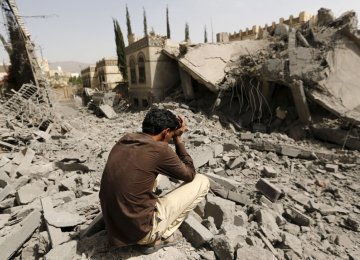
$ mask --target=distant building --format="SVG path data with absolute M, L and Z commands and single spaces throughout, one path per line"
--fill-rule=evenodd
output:
M 298 28 L 299 27 L 306 22 L 310 21 L 311 22 L 316 22 L 316 17 L 304 11 L 300 12 L 298 17 L 294 17 L 291 15 L 286 21 L 284 18 L 280 18 L 278 23 L 272 22 L 271 26 L 266 25 L 263 27 L 257 25 L 253 25 L 251 29 L 247 28 L 238 32 L 231 33 L 223 32 L 217 33 L 216 38 L 217 38 L 217 42 L 221 42 L 225 43 L 231 41 L 250 40 L 261 39 L 271 31 L 275 30 L 276 26 L 280 24 L 286 25 L 286 26 L 294 28 Z
M 179 74 L 177 62 L 165 55 L 162 51 L 163 49 L 169 42 L 165 37 L 150 35 L 136 41 L 135 41 L 133 36 L 129 36 L 129 46 L 126 47 L 126 55 L 129 83 L 129 95 L 133 106 L 139 108 L 146 108 L 153 102 L 157 102 L 163 100 L 169 93 L 169 91 L 180 84 Z
M 104 58 L 96 62 L 96 66 L 90 66 L 82 70 L 81 71 L 81 76 L 84 88 L 89 88 L 103 90 L 111 90 L 115 88 L 118 84 L 118 83 L 123 81 L 123 78 L 119 70 L 117 63 L 117 58 Z

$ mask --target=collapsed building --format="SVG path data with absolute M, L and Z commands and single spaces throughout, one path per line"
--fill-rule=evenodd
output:
M 267 128 L 275 128 L 288 119 L 290 125 L 297 121 L 303 126 L 312 126 L 317 114 L 340 117 L 356 127 L 358 123 L 356 99 L 346 99 L 329 86 L 340 81 L 347 86 L 343 76 L 355 69 L 358 56 L 357 34 L 354 30 L 355 16 L 350 12 L 335 20 L 326 10 L 322 10 L 327 17 L 324 27 L 319 16 L 316 24 L 307 35 L 305 22 L 296 33 L 281 25 L 285 33 L 278 35 L 270 30 L 268 38 L 193 46 L 172 46 L 160 44 L 154 47 L 158 56 L 171 63 L 181 82 L 181 100 L 188 104 L 173 102 L 154 103 L 163 98 L 161 90 L 152 92 L 154 84 L 144 84 L 132 93 L 134 98 L 145 99 L 149 91 L 155 96 L 153 105 L 172 110 L 186 118 L 189 129 L 184 139 L 197 171 L 211 179 L 211 192 L 186 219 L 180 229 L 184 237 L 179 244 L 161 250 L 149 256 L 143 256 L 132 247 L 114 249 L 109 245 L 101 218 L 101 212 L 98 196 L 102 171 L 112 146 L 122 134 L 140 129 L 145 112 L 123 113 L 112 120 L 94 118 L 84 109 L 78 109 L 65 122 L 50 109 L 52 104 L 43 99 L 48 92 L 31 84 L 24 85 L 1 109 L 7 112 L 0 115 L 0 259 L 90 259 L 94 258 L 147 259 L 325 259 L 333 258 L 358 259 L 360 255 L 359 186 L 359 152 L 337 149 L 332 146 L 304 140 L 297 141 L 280 133 L 267 134 Z M 164 194 L 180 184 L 165 177 L 157 188 L 158 194 Z M 145 78 L 156 80 L 150 74 L 155 72 L 145 67 Z M 143 67 L 136 66 L 135 74 L 138 78 Z M 256 134 L 242 131 L 249 126 Z M 339 57 L 336 51 L 351 51 Z M 233 127 L 223 127 L 224 120 Z M 345 59 L 351 64 L 336 63 Z M 317 40 L 311 40 L 311 34 L 317 35 Z M 55 128 L 53 123 L 60 123 L 60 129 Z M 329 52 L 334 54 L 324 62 Z M 149 67 L 157 68 L 155 61 Z M 209 115 L 209 111 L 220 115 Z
M 308 132 L 316 137 L 354 149 L 360 149 L 359 136 L 357 128 L 360 122 L 360 100 L 355 98 L 359 93 L 358 69 L 360 65 L 360 52 L 358 24 L 356 14 L 350 11 L 335 19 L 330 10 L 320 9 L 316 17 L 298 18 L 294 28 L 281 21 L 279 24 L 264 28 L 260 37 L 255 34 L 254 39 L 237 40 L 235 36 L 230 42 L 214 44 L 202 44 L 194 46 L 164 47 L 163 52 L 178 62 L 182 88 L 185 98 L 203 102 L 207 97 L 209 102 L 205 106 L 213 112 L 219 113 L 236 127 L 265 132 L 282 129 L 296 139 L 304 137 Z M 341 128 L 332 128 L 325 124 L 326 119 L 334 117 L 341 121 Z

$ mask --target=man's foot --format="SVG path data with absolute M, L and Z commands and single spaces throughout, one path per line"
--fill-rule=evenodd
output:
M 165 239 L 162 238 L 157 240 L 151 244 L 145 245 L 139 245 L 138 250 L 140 252 L 143 254 L 151 254 L 157 251 L 162 248 L 176 245 L 181 240 L 182 236 L 180 232 L 179 231 L 180 235 L 177 233 L 172 234 L 171 236 Z

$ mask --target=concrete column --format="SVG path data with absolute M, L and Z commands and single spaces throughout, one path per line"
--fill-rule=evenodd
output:
M 185 71 L 181 68 L 179 68 L 179 71 L 181 83 L 185 98 L 188 99 L 193 99 L 194 97 L 194 92 L 192 84 L 192 79 L 190 75 Z
M 306 98 L 304 90 L 303 83 L 301 80 L 294 80 L 291 85 L 291 89 L 293 98 L 297 111 L 300 121 L 304 124 L 309 124 L 311 120 L 311 117 Z

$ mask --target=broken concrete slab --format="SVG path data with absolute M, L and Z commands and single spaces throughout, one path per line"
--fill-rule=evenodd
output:
M 77 246 L 78 242 L 76 240 L 72 240 L 72 241 L 65 243 L 56 247 L 52 249 L 45 255 L 45 259 L 48 260 L 70 259 L 76 259 L 81 257 L 77 252 Z
M 108 119 L 112 119 L 116 117 L 117 115 L 113 108 L 106 104 L 100 106 L 99 107 L 101 111 Z
M 2 229 L 7 223 L 11 215 L 9 214 L 0 214 L 0 229 Z
M 35 155 L 35 151 L 29 148 L 27 148 L 23 150 L 20 152 L 24 154 L 23 160 L 22 158 L 21 162 L 19 166 L 16 170 L 16 172 L 20 173 L 21 175 L 25 175 L 28 173 L 28 169 L 31 164 L 32 161 Z
M 217 228 L 220 228 L 223 224 L 228 223 L 232 224 L 234 223 L 235 203 L 231 201 L 223 199 L 219 197 L 208 195 L 207 196 L 207 202 L 205 206 L 205 216 L 206 218 L 210 216 L 213 217 Z
M 235 189 L 241 186 L 241 183 L 238 182 L 230 178 L 223 177 L 212 173 L 210 172 L 208 172 L 204 174 L 215 182 L 223 186 L 227 189 L 230 190 Z
M 282 235 L 282 242 L 284 247 L 290 249 L 292 249 L 300 258 L 302 255 L 303 250 L 301 241 L 295 236 L 289 233 L 285 232 L 283 232 Z
M 67 233 L 63 233 L 61 229 L 54 226 L 50 224 L 47 220 L 48 215 L 57 214 L 53 209 L 53 207 L 52 202 L 50 197 L 46 197 L 46 198 L 41 199 L 42 208 L 43 208 L 44 217 L 46 221 L 46 225 L 50 240 L 52 248 L 54 248 L 59 245 L 68 241 L 71 239 L 69 235 Z
M 277 177 L 277 173 L 278 174 L 276 170 L 271 166 L 264 166 L 263 172 L 266 178 L 267 177 L 273 178 Z
M 50 225 L 60 228 L 65 227 L 72 227 L 83 223 L 87 220 L 83 217 L 82 217 L 78 214 L 61 211 L 54 211 L 47 214 L 46 213 L 45 218 Z
M 10 234 L 8 234 L 5 238 L 0 244 L 0 249 L 2 259 L 10 259 L 13 255 L 34 232 L 36 228 L 40 225 L 41 215 L 39 211 L 35 209 L 24 219 L 21 222 L 17 229 L 16 227 Z
M 46 185 L 42 182 L 39 181 L 35 183 L 30 183 L 23 186 L 17 191 L 16 196 L 17 201 L 20 205 L 27 204 L 40 197 L 46 193 L 45 190 Z
M 268 180 L 261 178 L 256 184 L 255 186 L 257 190 L 258 190 L 263 194 L 269 199 L 273 202 L 274 202 L 279 198 L 282 193 L 282 191 L 277 187 L 269 182 Z
M 302 213 L 298 210 L 293 207 L 288 207 L 290 208 L 285 209 L 285 213 L 284 216 L 289 219 L 290 219 L 290 221 L 300 226 L 310 226 L 312 222 L 313 222 L 311 218 Z
M 263 248 L 258 246 L 252 246 L 254 247 L 245 246 L 247 247 L 243 247 L 237 250 L 237 260 L 251 260 L 255 259 L 262 260 L 276 260 L 276 257 L 269 251 Z
M 202 147 L 194 151 L 190 152 L 190 154 L 193 160 L 193 162 L 195 169 L 196 169 L 208 163 L 211 158 L 212 160 L 213 156 L 213 151 L 211 147 Z
M 189 215 L 184 221 L 180 227 L 180 229 L 185 238 L 196 248 L 200 246 L 206 242 L 211 240 L 212 239 L 214 235 L 199 222 L 191 215 Z

